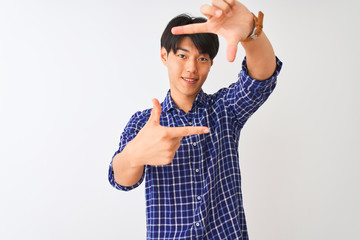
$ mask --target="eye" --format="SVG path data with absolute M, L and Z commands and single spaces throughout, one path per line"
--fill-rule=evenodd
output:
M 199 61 L 205 62 L 203 61 L 208 61 L 208 59 L 204 57 L 200 57 L 202 58 L 199 58 Z
M 181 58 L 186 58 L 186 56 L 182 54 L 178 54 L 177 56 Z

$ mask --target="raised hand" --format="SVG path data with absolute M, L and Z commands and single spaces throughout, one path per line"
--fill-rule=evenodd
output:
M 206 33 L 206 32 L 221 35 L 227 40 L 227 57 L 228 61 L 232 62 L 235 60 L 238 42 L 245 40 L 252 32 L 254 25 L 253 15 L 244 5 L 237 1 L 233 0 L 213 0 L 211 5 L 203 5 L 200 10 L 208 18 L 208 22 L 192 24 L 172 28 L 172 34 L 183 34 Z
M 160 125 L 161 105 L 157 99 L 153 99 L 153 108 L 149 120 L 133 140 L 128 144 L 132 149 L 133 158 L 137 162 L 133 165 L 139 166 L 146 165 L 165 165 L 171 163 L 177 150 L 180 146 L 181 139 L 185 136 L 208 133 L 209 129 L 206 127 L 165 127 Z

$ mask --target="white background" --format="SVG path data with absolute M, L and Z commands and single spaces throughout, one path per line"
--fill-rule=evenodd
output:
M 160 36 L 168 21 L 183 11 L 200 17 L 199 7 L 206 2 L 190 0 L 174 1 L 150 1 L 80 0 L 50 1 L 0 0 L 0 235 L 0 239 L 146 239 L 144 184 L 129 192 L 121 192 L 111 187 L 107 179 L 108 164 L 118 147 L 120 135 L 131 115 L 136 111 L 151 107 L 151 99 L 156 96 L 162 102 L 168 89 L 167 71 L 160 61 Z M 289 240 L 312 239 L 360 239 L 359 227 L 360 201 L 359 181 L 360 157 L 359 54 L 359 2 L 355 0 L 331 1 L 260 0 L 254 1 L 247 0 L 243 2 L 253 13 L 261 10 L 265 13 L 264 28 L 277 54 L 284 64 L 276 89 L 265 104 L 249 119 L 241 135 L 240 152 L 245 210 L 251 239 Z M 226 62 L 225 50 L 226 44 L 221 38 L 221 47 L 204 88 L 205 92 L 212 93 L 236 80 L 244 54 L 240 48 L 235 64 Z

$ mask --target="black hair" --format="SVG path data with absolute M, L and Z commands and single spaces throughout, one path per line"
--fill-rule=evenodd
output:
M 169 55 L 171 49 L 175 54 L 177 45 L 180 40 L 185 37 L 189 37 L 191 39 L 195 46 L 200 52 L 209 54 L 210 60 L 214 59 L 218 51 L 219 47 L 219 42 L 217 34 L 207 33 L 188 34 L 178 35 L 174 35 L 171 33 L 171 29 L 176 26 L 179 26 L 196 23 L 202 23 L 208 21 L 204 18 L 200 17 L 195 18 L 190 16 L 186 14 L 182 14 L 175 17 L 169 22 L 164 31 L 161 38 L 161 47 L 165 48 Z

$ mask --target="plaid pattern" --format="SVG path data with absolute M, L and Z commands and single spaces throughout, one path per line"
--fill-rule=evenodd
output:
M 210 130 L 210 134 L 197 135 L 184 137 L 172 163 L 164 166 L 145 166 L 143 176 L 134 186 L 128 187 L 120 186 L 114 180 L 111 160 L 108 176 L 111 185 L 120 190 L 128 191 L 140 185 L 145 177 L 147 232 L 147 239 L 237 239 L 246 240 L 248 236 L 243 206 L 238 148 L 240 132 L 246 121 L 265 101 L 273 90 L 276 84 L 276 80 L 282 66 L 281 60 L 277 59 L 277 69 L 272 77 L 264 81 L 258 81 L 250 78 L 247 73 L 246 62 L 246 57 L 243 62 L 242 69 L 238 76 L 238 81 L 212 95 L 207 94 L 201 91 L 194 102 L 191 110 L 186 114 L 175 105 L 170 96 L 170 91 L 162 103 L 162 111 L 160 121 L 161 125 L 171 127 L 190 126 L 207 126 Z M 122 151 L 128 142 L 132 140 L 145 124 L 150 116 L 151 108 L 141 112 L 137 112 L 132 116 L 120 138 L 119 148 L 114 155 Z

